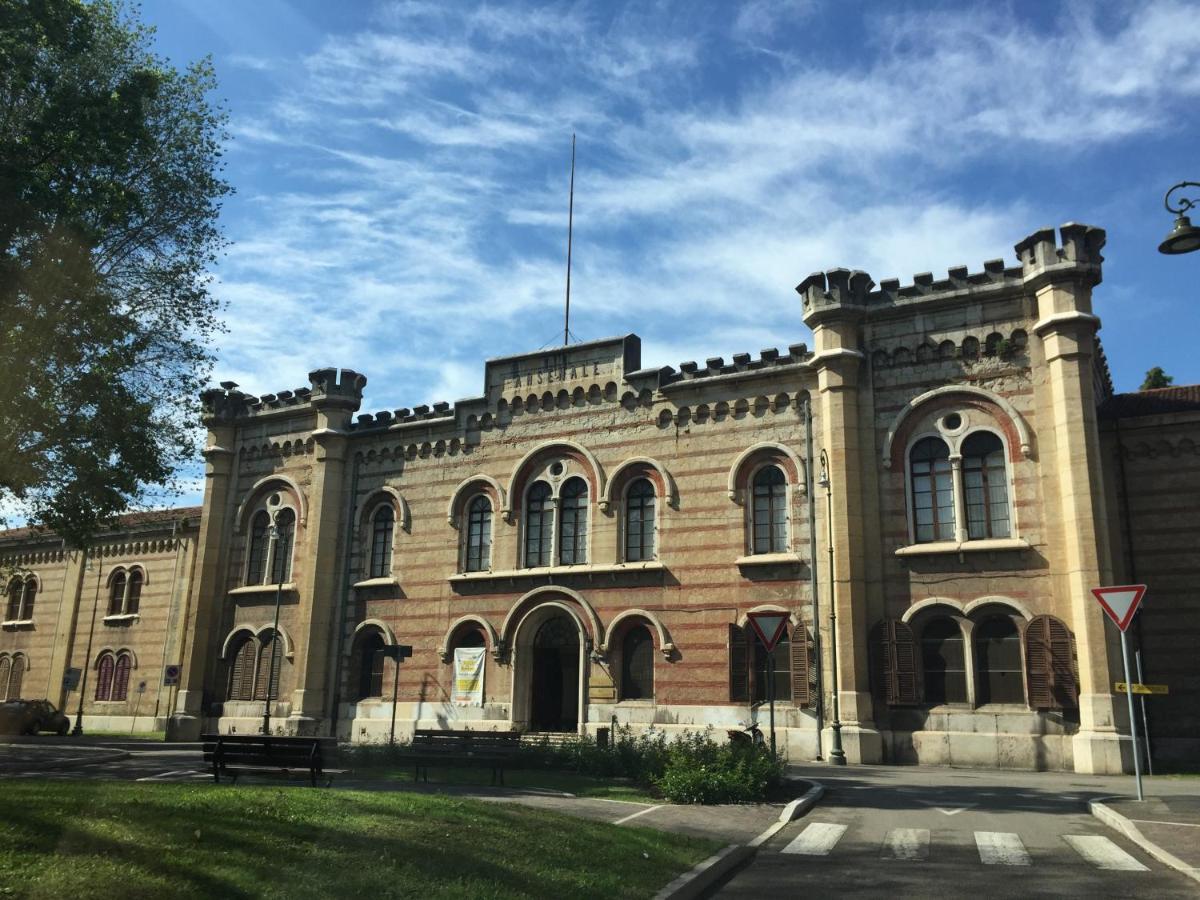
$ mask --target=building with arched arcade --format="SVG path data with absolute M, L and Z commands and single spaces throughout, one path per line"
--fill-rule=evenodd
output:
M 0 688 L 20 664 L 27 685 L 40 666 L 51 698 L 66 667 L 88 669 L 83 701 L 89 721 L 129 716 L 129 684 L 145 673 L 171 736 L 260 729 L 265 703 L 277 730 L 385 740 L 394 711 L 400 738 L 419 726 L 592 733 L 607 727 L 727 730 L 766 716 L 763 700 L 774 691 L 779 742 L 794 760 L 829 752 L 832 691 L 838 690 L 843 745 L 851 762 L 937 763 L 1114 772 L 1129 764 L 1117 646 L 1088 589 L 1138 578 L 1152 585 L 1139 628 L 1148 680 L 1172 681 L 1172 694 L 1151 711 L 1157 753 L 1182 757 L 1200 746 L 1199 685 L 1178 648 L 1200 625 L 1184 581 L 1200 569 L 1200 551 L 1180 535 L 1200 524 L 1200 391 L 1113 395 L 1091 297 L 1101 278 L 1103 231 L 1074 224 L 1032 234 L 1016 246 L 1018 261 L 876 284 L 865 272 L 833 269 L 802 280 L 796 318 L 812 331 L 813 344 L 648 367 L 634 334 L 486 361 L 480 396 L 452 403 L 360 413 L 365 377 L 353 370 L 316 369 L 303 387 L 253 397 L 230 385 L 203 393 L 206 472 L 203 508 L 125 526 L 111 540 L 126 549 L 87 557 L 25 533 L 0 537 L 0 555 L 16 562 L 0 644 Z M 746 627 L 756 609 L 786 614 L 785 637 L 769 656 Z M 482 683 L 465 699 L 455 692 L 456 659 L 482 657 Z M 1192 522 L 1170 533 L 1148 527 L 1160 503 Z M 26 597 L 59 592 L 59 609 L 31 618 Z M 159 697 L 162 665 L 181 664 L 179 691 Z M 397 673 L 383 648 L 400 643 L 414 648 Z M 93 587 L 108 613 L 87 631 Z

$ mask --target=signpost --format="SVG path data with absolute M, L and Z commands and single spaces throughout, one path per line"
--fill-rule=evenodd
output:
M 379 652 L 386 658 L 394 660 L 394 680 L 389 745 L 394 745 L 395 739 L 395 728 L 398 691 L 398 678 L 400 661 L 407 658 L 411 658 L 413 650 L 412 645 L 397 645 L 385 645 Z
M 748 618 L 751 626 L 767 652 L 767 687 L 770 722 L 770 742 L 772 757 L 776 757 L 775 714 L 774 702 L 775 698 L 774 682 L 775 678 L 774 651 L 779 642 L 786 633 L 789 618 L 788 614 L 779 612 L 750 612 Z
M 81 669 L 77 667 L 70 667 L 64 672 L 62 684 L 65 691 L 70 692 L 74 690 L 78 687 L 82 673 Z
M 1134 682 L 1131 675 L 1127 637 L 1127 629 L 1133 618 L 1147 589 L 1145 584 L 1117 586 L 1093 588 L 1092 592 L 1106 614 L 1117 626 L 1121 634 L 1121 643 L 1126 685 Z M 1127 698 L 1138 801 L 1144 800 L 1136 720 L 1134 712 L 1133 691 L 1127 691 Z
M 178 685 L 180 680 L 181 668 L 178 664 L 172 664 L 164 667 L 163 674 L 163 686 L 169 687 Z

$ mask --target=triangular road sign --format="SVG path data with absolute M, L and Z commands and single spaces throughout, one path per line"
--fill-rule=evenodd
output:
M 1147 589 L 1146 584 L 1104 587 L 1091 589 L 1093 594 L 1099 602 L 1106 613 L 1122 632 L 1126 631 Z
M 752 612 L 747 615 L 751 625 L 767 651 L 772 651 L 785 634 L 789 617 L 787 613 L 771 612 Z

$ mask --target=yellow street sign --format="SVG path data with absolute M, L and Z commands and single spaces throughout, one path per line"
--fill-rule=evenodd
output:
M 1130 685 L 1124 682 L 1115 682 L 1114 687 L 1115 691 L 1119 693 L 1129 693 L 1149 695 L 1166 695 L 1169 693 L 1167 685 L 1148 685 L 1137 683 Z

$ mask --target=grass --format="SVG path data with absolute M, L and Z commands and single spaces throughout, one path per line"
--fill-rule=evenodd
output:
M 582 820 L 544 811 L 443 796 L 296 787 L 39 781 L 7 781 L 0 793 L 0 896 L 37 898 L 282 897 L 294 898 L 342 896 L 434 898 L 548 896 L 581 897 L 647 897 L 715 850 L 718 845 L 702 839 Z
M 86 729 L 84 737 L 98 737 L 118 739 L 125 741 L 165 742 L 166 731 L 140 732 L 132 733 L 120 730 L 104 730 Z
M 506 769 L 504 773 L 505 787 L 514 788 L 552 790 L 581 797 L 658 803 L 664 801 L 644 787 L 628 779 L 593 777 L 572 772 L 523 769 Z M 430 783 L 490 786 L 491 772 L 490 768 L 472 768 L 447 767 L 429 769 L 428 775 Z M 360 768 L 353 771 L 356 779 L 413 782 L 413 771 L 411 767 L 389 767 Z

